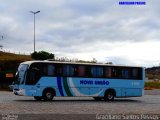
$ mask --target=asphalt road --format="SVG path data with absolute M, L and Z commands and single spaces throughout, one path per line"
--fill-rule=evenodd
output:
M 146 118 L 149 120 L 153 118 L 157 120 L 158 119 L 160 119 L 160 90 L 153 90 L 151 91 L 145 91 L 145 95 L 142 97 L 122 98 L 116 99 L 112 102 L 96 101 L 93 98 L 89 97 L 55 97 L 53 101 L 48 102 L 42 101 L 35 101 L 32 97 L 16 96 L 11 92 L 0 92 L 0 112 L 1 116 L 0 117 L 3 120 L 5 120 L 10 117 L 12 118 L 7 120 L 14 120 L 13 119 L 17 120 L 23 120 L 25 119 L 30 120 L 34 120 L 38 119 L 43 120 L 48 119 L 46 120 L 58 119 L 62 120 L 67 119 L 75 119 L 79 120 L 84 119 L 112 119 L 116 118 L 119 119 Z M 111 115 L 116 115 L 114 116 L 109 116 Z

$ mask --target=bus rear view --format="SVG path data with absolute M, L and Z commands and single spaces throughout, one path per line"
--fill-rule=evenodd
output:
M 18 69 L 16 76 L 17 77 L 13 91 L 15 95 L 24 96 L 31 96 L 38 100 L 44 100 L 48 101 L 52 100 L 55 96 L 70 97 L 79 97 L 81 96 L 92 97 L 96 100 L 102 100 L 109 101 L 114 100 L 115 97 L 139 97 L 143 95 L 144 91 L 144 85 L 145 73 L 143 67 L 125 66 L 121 66 L 102 64 L 84 63 L 68 62 L 46 61 L 29 61 L 27 62 L 21 63 Z

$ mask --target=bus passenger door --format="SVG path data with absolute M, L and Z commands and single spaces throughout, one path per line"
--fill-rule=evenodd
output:
M 27 73 L 27 78 L 25 84 L 25 90 L 26 88 L 25 94 L 28 96 L 37 96 L 38 89 L 40 89 L 40 84 L 38 82 L 41 77 L 41 72 L 40 65 L 36 63 L 34 64 L 30 67 L 30 68 Z

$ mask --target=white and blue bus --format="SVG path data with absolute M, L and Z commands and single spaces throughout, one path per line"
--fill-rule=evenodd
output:
M 20 64 L 16 76 L 16 80 L 13 91 L 15 95 L 30 96 L 34 97 L 37 100 L 44 100 L 49 101 L 53 99 L 53 97 L 58 96 L 68 97 L 71 96 L 75 97 L 78 96 L 92 96 L 95 100 L 99 100 L 104 99 L 105 101 L 110 100 L 108 101 L 114 100 L 115 97 L 139 97 L 143 95 L 144 91 L 144 85 L 145 73 L 143 67 L 124 66 L 110 65 L 105 64 L 87 63 L 67 62 L 49 61 L 28 61 Z

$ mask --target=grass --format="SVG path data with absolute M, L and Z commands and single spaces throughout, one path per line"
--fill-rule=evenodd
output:
M 146 82 L 145 85 L 145 90 L 160 89 L 160 82 Z
M 0 51 L 0 60 L 18 60 L 25 61 L 32 60 L 31 56 L 29 55 L 22 55 L 10 53 L 8 53 Z

